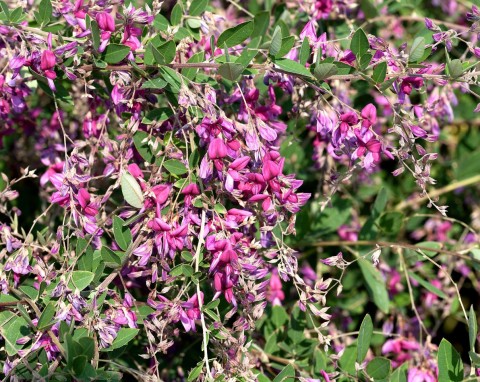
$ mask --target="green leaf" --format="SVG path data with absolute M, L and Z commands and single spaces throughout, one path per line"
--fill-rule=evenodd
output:
M 409 55 L 409 62 L 417 62 L 423 57 L 425 50 L 425 38 L 421 36 L 416 38 L 415 38 L 412 44 Z
M 169 86 L 169 90 L 174 93 L 178 93 L 182 84 L 182 82 L 181 78 L 178 73 L 174 70 L 166 66 L 162 66 L 160 69 L 160 73 L 162 74 L 163 78 L 167 82 Z
M 320 63 L 315 66 L 314 73 L 315 78 L 320 81 L 324 80 L 336 74 L 337 74 L 338 70 L 337 66 L 335 64 L 331 63 Z
M 270 13 L 266 11 L 257 13 L 254 18 L 254 29 L 251 35 L 251 40 L 247 47 L 253 48 L 257 48 L 261 45 L 262 40 L 266 34 L 270 21 Z
M 203 362 L 199 362 L 196 367 L 191 370 L 188 376 L 188 377 L 187 381 L 190 382 L 197 380 L 198 376 L 199 376 L 203 369 L 204 362 L 202 361 Z
M 98 24 L 95 20 L 91 20 L 91 26 L 92 40 L 93 46 L 95 50 L 98 50 L 101 42 L 100 37 L 100 30 L 98 26 Z
M 403 213 L 396 211 L 388 211 L 390 212 L 383 213 L 380 217 L 379 221 L 379 225 L 382 231 L 383 232 L 389 235 L 397 235 L 400 231 L 403 225 L 404 219 L 405 218 Z
M 273 325 L 277 328 L 279 328 L 283 326 L 289 319 L 289 317 L 284 308 L 280 306 L 273 306 L 272 309 L 272 314 L 271 321 Z
M 345 371 L 348 373 L 353 375 L 356 374 L 355 363 L 357 356 L 357 347 L 355 346 L 348 346 L 344 351 L 342 355 L 339 360 L 339 363 L 341 370 Z
M 114 268 L 116 268 L 121 265 L 122 261 L 120 257 L 113 251 L 107 247 L 103 246 L 101 250 L 101 255 L 102 259 L 107 267 Z
M 464 71 L 461 60 L 457 59 L 455 59 L 446 64 L 446 68 L 449 76 L 454 79 L 460 77 L 463 73 Z
M 41 0 L 40 4 L 39 5 L 39 10 L 37 14 L 38 15 L 38 19 L 37 20 L 40 24 L 45 25 L 49 23 L 51 19 L 52 15 L 53 8 L 50 0 Z
M 191 3 L 189 10 L 189 15 L 192 16 L 198 16 L 202 14 L 205 10 L 208 4 L 208 0 L 193 0 Z
M 170 25 L 169 21 L 161 14 L 159 12 L 155 17 L 153 24 L 154 28 L 159 31 L 166 31 Z
M 283 59 L 276 59 L 274 62 L 277 67 L 282 70 L 290 74 L 298 75 L 312 78 L 312 75 L 309 70 L 299 63 L 295 61 L 293 61 L 289 59 L 281 58 Z
M 118 44 L 109 44 L 106 48 L 103 56 L 103 60 L 108 63 L 111 64 L 115 64 L 121 61 L 127 56 L 130 51 L 130 47 L 124 45 Z
M 370 46 L 369 43 L 368 39 L 363 29 L 359 28 L 355 33 L 352 38 L 351 44 L 350 45 L 350 49 L 355 55 L 357 59 L 357 61 L 367 52 Z
M 258 53 L 258 49 L 252 49 L 244 48 L 241 54 L 235 61 L 236 64 L 241 64 L 247 67 L 255 57 Z
M 360 70 L 364 70 L 367 69 L 367 68 L 370 63 L 373 56 L 371 55 L 373 54 L 366 54 L 362 55 L 358 61 L 359 67 Z
M 387 289 L 385 283 L 385 281 L 380 273 L 371 263 L 364 259 L 359 259 L 358 262 L 360 268 L 367 285 L 367 289 L 370 295 L 374 302 L 381 311 L 388 314 L 389 308 L 389 298 Z
M 47 305 L 43 311 L 38 321 L 37 328 L 40 330 L 46 329 L 48 327 L 53 324 L 52 319 L 54 318 L 55 314 L 55 307 L 54 303 L 51 302 L 47 304 Z
M 478 329 L 478 324 L 475 311 L 473 305 L 471 305 L 470 308 L 468 318 L 469 338 L 470 350 L 475 353 L 475 347 L 477 339 Z
M 225 30 L 219 37 L 217 41 L 217 46 L 222 49 L 225 47 L 229 48 L 237 45 L 241 43 L 247 39 L 252 33 L 254 29 L 254 21 L 249 21 L 244 23 L 240 24 L 235 27 Z
M 176 45 L 174 41 L 170 40 L 159 46 L 157 48 L 151 45 L 151 49 L 156 62 L 160 65 L 170 64 L 174 60 L 176 53 Z
M 142 89 L 163 89 L 167 84 L 167 83 L 163 78 L 157 77 L 158 78 L 148 80 L 142 84 Z
M 283 38 L 281 42 L 281 47 L 279 51 L 275 54 L 275 58 L 280 58 L 284 56 L 290 52 L 293 47 L 295 43 L 295 37 L 293 36 L 290 36 Z
M 188 172 L 188 170 L 184 164 L 178 160 L 172 159 L 164 162 L 163 165 L 171 174 L 176 175 L 182 175 Z
M 379 15 L 379 13 L 377 7 L 373 4 L 371 0 L 360 0 L 359 5 L 360 3 L 360 7 L 365 15 L 366 19 L 370 19 L 375 17 Z
M 153 149 L 151 144 L 152 140 L 150 138 L 149 134 L 140 130 L 135 133 L 133 137 L 134 144 L 136 149 L 145 161 L 152 164 L 155 160 L 155 153 Z M 142 123 L 150 124 L 153 123 L 153 120 L 148 119 L 149 123 L 145 122 L 146 117 L 142 119 Z M 155 111 L 159 109 L 153 110 Z
M 385 62 L 380 62 L 380 63 L 376 65 L 373 71 L 372 79 L 378 84 L 379 83 L 383 83 L 386 77 L 387 69 L 387 63 Z
M 274 382 L 293 382 L 295 379 L 295 371 L 294 367 L 290 364 L 286 366 L 285 366 L 283 370 L 277 375 L 273 381 Z
M 183 8 L 181 4 L 181 2 L 177 2 L 175 6 L 173 8 L 170 17 L 170 21 L 172 26 L 176 26 L 177 25 L 181 22 L 183 14 Z
M 368 363 L 366 370 L 367 374 L 376 381 L 383 380 L 387 379 L 387 378 L 391 373 L 391 363 L 388 359 L 381 357 L 377 357 Z
M 274 56 L 280 51 L 282 43 L 282 32 L 280 26 L 276 26 L 276 27 L 273 33 L 272 38 L 269 49 L 269 54 L 273 56 Z
M 132 340 L 136 337 L 139 332 L 140 329 L 130 328 L 121 328 L 118 333 L 117 336 L 110 347 L 106 349 L 103 350 L 106 351 L 111 351 L 115 349 L 117 349 L 126 345 Z
M 359 332 L 357 343 L 357 362 L 362 363 L 365 358 L 369 348 L 373 332 L 373 326 L 372 319 L 368 313 L 364 318 L 362 322 L 360 327 Z
M 216 205 L 215 203 L 214 210 L 219 214 L 225 215 L 227 213 L 227 209 L 221 204 L 217 203 Z
M 226 79 L 232 81 L 237 81 L 245 69 L 245 65 L 234 63 L 228 62 L 230 63 L 225 63 L 220 65 L 218 69 L 218 74 L 225 78 Z
M 113 229 L 115 241 L 122 250 L 126 251 L 132 242 L 132 235 L 130 229 L 123 224 L 125 224 L 124 220 L 117 216 L 113 216 Z
M 433 285 L 416 274 L 412 272 L 408 271 L 408 276 L 416 281 L 426 289 L 432 293 L 443 299 L 446 299 L 447 297 L 445 293 Z
M 0 7 L 3 13 L 5 14 L 6 20 L 10 20 L 10 11 L 7 5 L 4 1 L 0 1 Z M 38 20 L 37 18 L 38 23 L 42 23 Z
M 406 362 L 401 365 L 401 366 L 396 368 L 393 372 L 390 377 L 390 381 L 388 382 L 407 382 L 407 371 L 408 363 Z
M 126 202 L 132 206 L 136 208 L 142 208 L 144 199 L 142 190 L 141 190 L 140 186 L 136 180 L 130 173 L 124 172 L 121 179 L 121 187 L 122 193 Z
M 0 312 L 0 322 L 6 322 L 0 326 L 0 332 L 2 336 L 5 343 L 5 350 L 7 355 L 12 356 L 16 355 L 18 351 L 23 348 L 23 345 L 17 344 L 17 340 L 24 336 L 30 334 L 27 321 L 22 317 L 16 316 L 10 312 Z M 8 320 L 4 320 L 2 316 L 7 316 L 7 313 L 9 317 Z
M 299 54 L 299 61 L 301 65 L 305 65 L 310 57 L 311 51 L 310 45 L 308 39 L 305 38 L 302 43 Z
M 72 274 L 72 280 L 74 287 L 81 291 L 88 287 L 91 283 L 94 278 L 94 273 L 87 271 L 74 271 Z
M 461 358 L 459 354 L 451 344 L 450 342 L 445 339 L 442 339 L 438 351 L 437 362 L 438 360 L 438 382 L 454 382 L 463 380 L 463 364 Z

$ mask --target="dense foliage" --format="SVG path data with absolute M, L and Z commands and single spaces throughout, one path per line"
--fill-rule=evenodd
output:
M 80 381 L 159 380 L 248 381 L 473 381 L 480 370 L 477 337 L 480 207 L 480 132 L 478 128 L 480 8 L 466 0 L 301 0 L 297 1 L 197 0 L 168 1 L 146 0 L 14 0 L 0 3 L 0 366 L 4 380 Z

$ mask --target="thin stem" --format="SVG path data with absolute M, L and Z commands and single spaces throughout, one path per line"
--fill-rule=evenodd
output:
M 362 240 L 356 241 L 349 241 L 335 240 L 333 241 L 327 241 L 319 242 L 308 244 L 306 242 L 305 246 L 325 247 L 334 246 L 363 246 L 378 245 L 379 247 L 404 248 L 413 250 L 418 251 L 418 250 L 425 251 L 435 252 L 445 254 L 480 263 L 480 260 L 467 256 L 462 253 L 438 248 L 429 248 L 424 246 L 418 245 L 414 245 L 406 243 L 397 243 L 391 242 Z M 468 252 L 473 248 L 469 248 L 461 252 Z M 476 249 L 476 246 L 472 247 Z
M 429 193 L 430 199 L 458 189 L 464 187 L 478 183 L 480 183 L 480 175 L 476 175 L 471 177 L 458 181 L 452 183 L 442 188 L 436 189 Z M 417 204 L 427 201 L 429 196 L 425 195 L 420 197 L 404 201 L 398 204 L 395 208 L 395 210 L 402 210 L 406 208 L 411 207 Z
M 197 283 L 197 295 L 200 313 L 202 327 L 203 337 L 203 341 L 204 359 L 206 367 L 207 375 L 209 380 L 213 380 L 209 364 L 208 351 L 208 346 L 207 329 L 204 316 L 202 309 L 203 302 L 201 298 L 201 294 L 200 283 Z M 202 248 L 204 241 L 204 231 L 206 216 L 205 210 L 202 210 L 201 226 L 200 228 L 199 239 L 195 255 L 195 273 L 199 272 L 199 259 Z

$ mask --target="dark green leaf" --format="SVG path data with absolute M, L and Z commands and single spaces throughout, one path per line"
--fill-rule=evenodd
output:
M 227 47 L 228 48 L 235 46 L 241 43 L 247 39 L 252 33 L 254 29 L 254 21 L 248 21 L 226 30 L 220 35 L 217 41 L 217 46 L 221 48 Z
M 172 159 L 164 162 L 163 165 L 170 173 L 176 175 L 180 175 L 184 174 L 188 172 L 188 170 L 184 164 L 178 160 Z
M 364 279 L 367 285 L 367 289 L 370 295 L 374 302 L 381 311 L 388 314 L 389 308 L 389 299 L 388 292 L 386 288 L 385 281 L 380 273 L 371 263 L 364 259 L 359 259 L 358 263 L 362 272 Z
M 101 256 L 106 266 L 112 268 L 116 268 L 121 265 L 122 262 L 119 256 L 113 251 L 107 247 L 103 246 L 101 250 Z
M 460 77 L 463 73 L 464 71 L 461 60 L 457 59 L 455 59 L 446 64 L 448 65 L 446 67 L 449 76 L 454 79 Z
M 302 43 L 300 50 L 299 57 L 299 61 L 301 65 L 305 65 L 310 57 L 311 51 L 308 39 L 305 38 Z
M 364 318 L 362 322 L 360 327 L 359 332 L 357 343 L 357 362 L 362 363 L 365 358 L 369 348 L 373 332 L 373 326 L 372 319 L 368 313 Z
M 148 88 L 155 89 L 163 89 L 167 84 L 167 83 L 163 78 L 157 77 L 159 78 L 151 79 L 143 83 L 141 88 L 144 89 L 150 89 Z
M 177 2 L 173 8 L 171 13 L 170 20 L 172 26 L 176 26 L 177 25 L 181 22 L 183 14 L 183 8 L 181 4 L 181 2 Z
M 40 24 L 45 25 L 49 23 L 51 19 L 52 15 L 53 8 L 51 2 L 51 0 L 41 0 L 40 4 L 39 5 L 39 10 L 37 14 L 38 15 L 38 19 L 37 20 Z
M 373 71 L 372 79 L 377 83 L 383 83 L 386 77 L 387 69 L 387 63 L 385 62 L 380 62 L 380 63 L 376 65 Z
M 136 149 L 145 161 L 152 164 L 155 160 L 155 154 L 151 144 L 152 142 L 148 133 L 138 130 L 133 137 L 134 144 Z M 146 123 L 145 121 L 146 117 L 142 121 L 142 123 Z M 153 120 L 147 119 L 152 123 L 153 123 Z
M 106 349 L 103 350 L 106 351 L 111 351 L 115 349 L 117 349 L 126 345 L 132 340 L 136 337 L 139 332 L 139 329 L 131 328 L 121 328 L 118 333 L 117 336 L 110 347 Z
M 130 229 L 124 225 L 124 220 L 117 216 L 113 216 L 113 229 L 115 241 L 122 250 L 126 251 L 132 242 L 132 235 Z
M 154 21 L 153 22 L 154 27 L 159 31 L 166 31 L 170 25 L 169 21 L 161 14 L 159 12 L 155 17 Z
M 415 280 L 416 281 L 426 289 L 432 293 L 443 299 L 447 298 L 447 297 L 444 292 L 439 289 L 432 284 L 422 278 L 416 274 L 412 272 L 408 272 L 409 277 Z
M 94 273 L 87 271 L 74 271 L 72 274 L 72 280 L 74 287 L 81 291 L 88 287 L 91 283 L 94 277 Z
M 124 45 L 116 44 L 109 44 L 106 48 L 103 56 L 103 60 L 108 63 L 111 64 L 115 64 L 121 61 L 127 56 L 130 51 L 130 47 Z
M 47 304 L 47 305 L 43 311 L 38 321 L 37 328 L 40 330 L 46 329 L 48 327 L 53 324 L 52 319 L 54 318 L 55 314 L 55 305 L 51 302 Z
M 340 369 L 350 374 L 355 375 L 356 372 L 355 365 L 356 360 L 357 356 L 357 347 L 355 346 L 348 346 L 344 351 L 342 355 L 339 360 Z
M 237 81 L 245 69 L 245 65 L 244 65 L 237 63 L 233 63 L 229 62 L 227 63 L 221 64 L 219 68 L 218 69 L 218 74 L 219 74 L 226 79 L 232 81 Z
M 289 317 L 284 308 L 280 306 L 273 306 L 272 309 L 272 316 L 271 320 L 273 325 L 278 328 L 282 326 L 288 321 Z
M 205 10 L 208 4 L 208 0 L 193 0 L 191 3 L 189 10 L 189 15 L 192 16 L 198 16 L 202 14 Z
M 391 362 L 387 359 L 382 357 L 378 357 L 371 360 L 368 364 L 366 368 L 367 374 L 376 381 L 383 380 L 387 379 L 391 372 Z
M 98 50 L 100 45 L 100 30 L 96 21 L 95 20 L 91 20 L 91 29 L 93 46 L 95 50 Z
M 254 29 L 251 35 L 251 40 L 247 47 L 254 48 L 258 48 L 260 45 L 267 31 L 269 25 L 270 17 L 270 12 L 261 12 L 256 14 L 254 18 Z
M 269 54 L 273 56 L 274 56 L 280 51 L 282 43 L 282 32 L 280 26 L 276 26 L 276 27 L 273 33 L 272 38 L 269 49 Z
M 274 382 L 294 382 L 295 378 L 295 370 L 292 365 L 288 364 L 290 365 L 285 366 L 281 372 L 277 375 L 273 381 Z
M 442 339 L 438 351 L 438 382 L 447 382 L 462 381 L 464 376 L 463 375 L 463 365 L 462 360 L 459 354 L 451 344 L 450 342 L 445 339 Z
M 338 70 L 337 66 L 335 64 L 331 63 L 320 63 L 315 66 L 314 73 L 315 78 L 320 81 L 324 80 L 332 76 L 337 74 Z
M 358 60 L 367 52 L 370 46 L 369 43 L 368 39 L 363 29 L 359 28 L 355 33 L 352 38 L 350 49 L 355 55 L 357 59 Z
M 417 62 L 423 57 L 425 50 L 425 38 L 423 37 L 417 37 L 413 42 L 410 50 L 409 57 L 409 62 Z
M 373 54 L 365 54 L 361 56 L 359 62 L 358 60 L 360 70 L 364 70 L 367 69 L 367 68 L 370 63 L 373 56 L 371 55 Z
M 478 329 L 478 324 L 475 311 L 473 305 L 472 306 L 471 304 L 468 318 L 469 338 L 470 350 L 475 353 L 475 347 L 477 339 Z
M 283 38 L 281 42 L 281 47 L 277 54 L 274 54 L 275 58 L 280 58 L 288 54 L 293 47 L 295 43 L 295 37 L 293 36 L 289 36 L 284 38 Z
M 312 75 L 309 70 L 299 63 L 298 62 L 287 59 L 281 58 L 283 59 L 278 59 L 274 61 L 275 65 L 280 69 L 290 74 L 298 75 L 308 77 L 312 77 Z
M 395 235 L 399 233 L 403 225 L 404 219 L 405 218 L 403 213 L 395 211 L 390 211 L 381 215 L 379 221 L 379 225 L 382 231 L 387 234 L 391 235 Z
M 196 367 L 192 369 L 188 376 L 188 377 L 187 381 L 190 382 L 196 381 L 198 377 L 202 371 L 204 363 L 203 361 L 201 362 L 199 362 Z

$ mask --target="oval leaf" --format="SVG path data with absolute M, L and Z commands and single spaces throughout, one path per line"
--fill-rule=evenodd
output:
M 144 200 L 142 191 L 139 184 L 133 176 L 126 172 L 122 175 L 121 184 L 122 193 L 126 202 L 132 206 L 136 208 L 141 208 L 143 205 L 143 200 Z
M 247 39 L 252 33 L 254 29 L 254 25 L 253 21 L 249 21 L 241 24 L 235 27 L 228 29 L 222 33 L 219 37 L 217 41 L 217 46 L 221 48 L 227 47 L 228 48 L 235 46 L 241 43 Z

